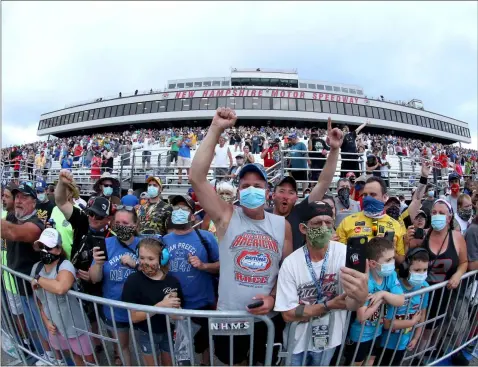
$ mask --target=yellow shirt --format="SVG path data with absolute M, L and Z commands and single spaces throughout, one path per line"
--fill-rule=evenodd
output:
M 197 136 L 195 134 L 191 134 L 190 136 L 191 142 L 194 146 L 197 142 Z
M 375 236 L 373 236 L 372 227 L 373 219 L 365 216 L 362 211 L 350 215 L 343 219 L 343 220 L 335 232 L 339 237 L 339 242 L 346 244 L 349 237 L 367 236 L 369 240 Z M 403 238 L 405 233 L 402 228 L 405 228 L 399 222 L 387 215 L 380 219 L 377 219 L 377 236 L 384 236 L 387 231 L 395 231 L 394 244 L 395 242 L 395 250 L 397 255 L 405 255 L 405 250 Z

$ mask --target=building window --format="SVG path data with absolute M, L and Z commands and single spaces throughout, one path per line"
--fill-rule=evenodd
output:
M 379 117 L 381 120 L 385 120 L 385 116 L 383 108 L 378 108 L 379 116 Z
M 296 99 L 290 98 L 292 99 L 288 99 L 289 101 L 289 110 L 292 111 L 296 111 Z
M 407 118 L 408 124 L 412 124 L 412 120 L 411 115 L 410 113 L 407 113 Z
M 166 100 L 161 100 L 159 104 L 159 112 L 165 112 L 166 110 L 168 101 Z
M 332 86 L 330 86 L 326 85 L 325 87 L 326 91 L 333 91 Z
M 193 83 L 192 82 L 189 82 L 185 83 L 185 84 L 187 88 L 192 88 L 193 87 Z
M 280 110 L 281 105 L 280 98 L 273 98 L 272 100 L 273 104 L 272 102 L 272 108 L 275 110 Z
M 200 104 L 201 99 L 199 98 L 193 98 L 192 100 L 192 104 L 191 109 L 194 110 L 199 110 Z
M 340 87 L 338 87 L 334 86 L 333 88 L 334 92 L 340 92 L 340 90 L 341 92 Z
M 385 119 L 389 121 L 391 121 L 391 115 L 390 110 L 386 109 L 384 109 L 385 115 Z
M 100 109 L 98 119 L 103 119 L 105 115 L 105 109 L 104 107 Z
M 260 110 L 261 108 L 261 98 L 257 97 L 253 97 L 252 100 L 252 105 L 254 110 Z
M 124 116 L 124 110 L 126 105 L 119 105 L 117 111 L 117 115 L 115 116 Z
M 366 106 L 365 109 L 366 109 L 366 113 L 367 117 L 372 118 L 373 118 L 372 107 L 368 106 Z
M 313 111 L 313 105 L 312 100 L 308 99 L 306 101 L 306 111 L 314 112 Z
M 137 106 L 137 104 L 135 103 L 131 103 L 130 110 L 130 115 L 132 115 L 136 114 Z
M 316 85 L 314 84 L 308 84 L 308 89 L 316 89 Z
M 225 97 L 219 97 L 218 100 L 218 107 L 227 107 L 227 98 Z
M 206 87 L 211 87 L 211 82 L 209 81 L 205 81 L 204 83 L 203 81 L 203 86 Z
M 354 104 L 352 104 L 352 112 L 354 116 L 359 116 L 359 109 L 358 105 Z
M 354 89 L 349 89 L 349 93 L 352 94 L 356 94 L 356 90 Z
M 202 82 L 194 82 L 194 87 L 199 88 L 197 87 L 202 87 Z
M 397 122 L 402 123 L 401 114 L 401 112 L 400 111 L 396 111 L 396 114 Z
M 111 106 L 107 107 L 106 106 L 105 114 L 105 118 L 109 118 L 111 115 Z
M 299 83 L 299 88 L 303 88 L 306 89 L 307 88 L 307 84 L 305 83 Z
M 219 86 L 221 85 L 220 81 L 213 81 L 212 84 L 212 86 L 216 86 L 214 87 Z
M 244 104 L 244 109 L 250 110 L 251 108 L 252 110 L 252 97 L 245 97 Z
M 372 107 L 373 117 L 373 118 L 378 119 L 379 119 L 379 117 L 378 108 L 376 107 Z
M 180 89 L 184 88 L 184 83 L 178 83 L 177 86 L 178 89 Z
M 320 90 L 325 90 L 325 86 L 323 85 L 317 85 L 317 89 Z
M 144 103 L 140 102 L 136 104 L 136 114 L 142 114 L 144 113 L 145 105 Z
M 341 92 L 345 93 L 349 93 L 349 92 L 348 88 L 343 88 L 342 86 L 341 91 Z
M 330 106 L 328 101 L 321 101 L 322 107 L 322 111 L 325 113 L 330 113 Z
M 99 114 L 99 110 L 98 108 L 94 110 L 94 115 L 93 119 L 95 120 L 98 119 Z
M 347 103 L 345 103 L 345 114 L 348 115 L 353 115 L 352 107 L 351 104 Z
M 145 103 L 144 113 L 146 114 L 151 112 L 152 103 L 154 102 L 149 101 Z
M 357 90 L 356 93 L 357 91 L 357 95 L 363 95 L 363 91 L 361 90 Z
M 124 108 L 124 112 L 123 115 L 126 116 L 130 114 L 131 105 L 130 104 L 126 104 Z
M 337 114 L 338 112 L 337 107 L 337 103 L 332 101 L 328 103 L 330 103 L 330 113 L 333 114 Z
M 77 111 L 74 115 L 73 123 L 74 121 L 74 123 L 78 122 L 78 118 L 79 114 Z M 56 118 L 54 118 L 55 124 L 55 126 L 59 126 L 56 124 Z
M 413 114 L 411 114 L 412 119 L 412 123 L 413 125 L 417 125 L 417 123 L 416 116 Z
M 314 113 L 315 112 L 322 112 L 321 107 L 320 101 L 318 100 L 313 100 Z M 299 98 L 298 103 L 299 105 L 301 100 Z M 304 103 L 304 107 L 305 109 L 305 105 Z
M 170 112 L 174 111 L 175 100 L 171 99 L 170 98 L 167 102 L 167 105 L 166 112 Z
M 159 99 L 158 101 L 153 101 L 152 103 L 150 112 L 153 113 L 157 113 L 159 109 L 160 103 Z
M 243 109 L 244 107 L 243 108 L 244 101 L 244 97 L 236 97 L 236 109 Z
M 182 110 L 185 111 L 189 111 L 191 108 L 191 99 L 182 99 Z
M 114 106 L 112 106 L 111 111 L 111 115 L 109 116 L 114 117 L 115 117 L 117 113 L 118 106 L 116 105 Z
M 297 102 L 297 107 L 298 111 L 305 111 L 305 100 L 303 99 L 298 99 Z M 320 104 L 320 101 L 316 101 L 314 102 L 319 102 Z
M 222 86 L 230 86 L 230 81 L 222 81 Z
M 270 108 L 271 98 L 267 97 L 263 97 L 262 99 L 261 97 L 261 109 L 264 110 L 270 110 Z
M 359 116 L 363 117 L 367 117 L 366 116 L 365 106 L 361 105 L 357 106 L 359 107 Z
M 234 97 L 227 97 L 227 107 L 234 109 L 235 109 L 236 103 L 236 98 Z
M 182 109 L 182 101 L 184 100 L 180 99 L 176 99 L 175 101 L 175 105 L 174 110 L 177 111 L 181 111 Z
M 407 117 L 405 112 L 401 112 L 401 116 L 402 120 L 403 123 L 407 124 Z
M 208 107 L 209 110 L 216 110 L 217 108 L 217 98 L 209 98 L 208 103 L 209 104 Z
M 175 89 L 176 88 L 176 84 L 169 84 L 169 87 L 167 88 L 171 89 Z

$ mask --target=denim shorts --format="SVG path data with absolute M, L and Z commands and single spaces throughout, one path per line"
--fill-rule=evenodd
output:
M 153 351 L 149 333 L 146 332 L 140 329 L 135 329 L 135 334 L 139 345 L 143 353 L 147 355 L 152 355 Z M 153 344 L 156 352 L 160 351 L 170 353 L 170 348 L 169 343 L 168 336 L 167 332 L 159 334 L 152 332 L 153 340 Z
M 117 331 L 122 332 L 129 331 L 130 327 L 130 326 L 129 322 L 124 322 L 116 321 L 115 319 L 116 329 Z M 115 328 L 112 320 L 107 318 L 108 317 L 104 316 L 102 318 L 104 322 L 106 329 L 110 331 L 114 332 Z
M 333 348 L 327 349 L 323 351 L 318 351 L 316 352 L 312 351 L 308 351 L 305 361 L 305 366 L 329 366 L 335 351 L 335 347 Z M 304 354 L 304 352 L 292 355 L 291 364 L 293 366 L 301 366 Z

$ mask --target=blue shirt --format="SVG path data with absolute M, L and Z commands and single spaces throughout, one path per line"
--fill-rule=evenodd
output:
M 371 272 L 369 273 L 368 290 L 370 294 L 376 293 L 380 291 L 386 291 L 395 294 L 403 294 L 403 290 L 395 271 L 389 277 L 384 277 L 381 284 L 377 284 L 374 279 Z M 382 331 L 382 320 L 380 320 L 380 307 L 369 319 L 364 322 L 364 330 L 360 342 L 364 342 L 373 340 L 378 321 L 380 324 L 377 333 L 377 337 L 381 335 Z M 356 318 L 352 324 L 350 330 L 350 339 L 354 342 L 358 342 L 359 340 L 362 325 Z M 363 306 L 369 306 L 369 301 L 367 300 Z
M 307 168 L 307 159 L 302 158 L 300 159 L 291 159 L 291 168 Z M 297 144 L 293 145 L 288 149 L 292 150 L 298 150 L 306 152 L 307 148 L 303 142 L 298 142 Z M 299 152 L 291 152 L 290 155 L 292 157 L 305 157 L 306 155 L 305 153 Z
M 184 140 L 179 148 L 179 150 L 178 155 L 185 158 L 191 158 L 190 147 L 186 145 L 186 143 L 190 143 L 192 141 L 189 139 L 185 139 L 187 140 Z
M 208 259 L 208 252 L 201 243 L 197 233 L 193 230 L 192 232 L 182 235 L 171 233 L 162 238 L 170 254 L 169 267 L 169 273 L 177 279 L 180 283 L 184 298 L 184 309 L 197 309 L 209 305 L 215 305 L 215 298 L 213 282 L 213 274 L 194 268 L 188 261 L 189 254 L 196 256 L 204 263 L 217 262 L 219 258 L 218 244 L 213 234 L 204 230 L 199 230 L 202 236 L 208 244 L 210 259 Z
M 125 206 L 133 206 L 133 207 L 139 204 L 139 200 L 138 199 L 135 195 L 129 194 L 127 195 L 125 195 L 121 200 L 121 204 Z
M 115 235 L 114 237 L 105 238 L 108 259 L 103 266 L 103 284 L 102 289 L 104 298 L 114 300 L 121 301 L 122 294 L 124 285 L 128 276 L 137 271 L 128 266 L 121 264 L 120 260 L 123 255 L 131 255 L 137 263 L 136 249 L 141 238 L 136 237 L 131 245 L 121 244 Z M 126 309 L 117 308 L 113 308 L 114 316 L 116 322 L 128 322 L 128 314 Z M 109 306 L 103 307 L 104 315 L 112 321 L 111 310 Z M 94 259 L 92 265 L 95 265 Z
M 415 295 L 410 299 L 406 297 L 404 305 L 397 308 L 392 306 L 387 306 L 387 309 L 385 318 L 388 320 L 392 320 L 395 309 L 397 309 L 395 316 L 395 320 L 404 320 L 408 309 L 408 315 L 407 320 L 411 319 L 418 310 L 426 310 L 429 299 L 429 293 L 425 293 L 424 295 Z M 392 330 L 387 344 L 386 349 L 394 349 L 399 341 L 399 344 L 397 350 L 405 350 L 411 338 L 413 328 L 407 328 L 407 329 Z M 429 286 L 428 282 L 423 282 L 421 286 L 414 287 L 410 290 L 406 289 L 401 278 L 399 280 L 401 285 L 405 293 L 410 293 Z M 384 347 L 390 330 L 385 330 L 381 340 L 381 347 Z M 423 298 L 423 301 L 420 308 L 421 299 Z M 402 331 L 403 330 L 403 334 L 399 337 Z

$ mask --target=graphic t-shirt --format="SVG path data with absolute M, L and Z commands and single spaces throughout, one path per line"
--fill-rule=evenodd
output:
M 403 290 L 395 271 L 390 276 L 382 278 L 382 284 L 377 284 L 371 273 L 369 274 L 368 287 L 369 295 L 381 291 L 386 291 L 395 294 L 403 294 Z M 382 332 L 382 320 L 380 320 L 380 307 L 369 319 L 364 322 L 364 330 L 359 342 L 365 342 L 373 339 L 376 331 L 377 322 L 380 324 L 377 333 L 377 338 Z M 362 325 L 356 318 L 351 325 L 349 336 L 351 340 L 358 343 L 362 326 Z M 370 302 L 367 300 L 363 306 L 368 306 Z
M 122 301 L 132 303 L 143 305 L 154 306 L 163 300 L 166 295 L 172 292 L 176 292 L 182 301 L 183 297 L 180 285 L 177 279 L 169 274 L 162 280 L 154 280 L 148 277 L 143 272 L 139 271 L 138 272 L 131 274 L 127 279 L 124 285 L 122 295 Z M 150 318 L 152 330 L 153 333 L 167 333 L 166 316 L 161 314 L 156 314 Z M 135 328 L 138 328 L 146 332 L 149 332 L 147 320 L 134 324 Z M 180 306 L 184 308 L 184 304 Z
M 427 310 L 429 299 L 429 292 L 422 295 L 416 295 L 410 298 L 406 298 L 404 305 L 397 308 L 393 306 L 387 305 L 385 319 L 392 320 L 393 316 L 396 320 L 410 320 L 416 312 L 420 310 Z M 397 350 L 405 350 L 412 336 L 412 328 L 393 330 L 393 325 L 386 349 L 395 349 L 400 337 L 400 342 Z M 429 286 L 428 282 L 423 282 L 422 285 L 415 287 L 409 290 L 404 286 L 402 279 L 398 279 L 403 289 L 404 293 L 410 293 Z M 384 347 L 388 337 L 390 330 L 384 330 L 381 339 L 381 347 Z M 394 316 L 395 308 L 396 312 L 395 317 Z M 400 335 L 403 330 L 401 337 Z
M 344 153 L 355 153 L 357 152 L 356 148 L 356 144 L 355 139 L 356 141 L 356 135 L 355 131 L 345 134 L 345 135 L 341 148 L 341 152 Z
M 207 251 L 202 244 L 195 230 L 191 232 L 183 235 L 171 233 L 162 238 L 167 247 L 170 254 L 169 265 L 169 274 L 175 277 L 180 282 L 184 297 L 184 308 L 189 309 L 197 309 L 215 303 L 215 297 L 213 285 L 213 276 L 211 273 L 194 268 L 188 261 L 189 254 L 196 256 L 204 263 L 215 262 L 219 261 L 219 251 L 217 242 L 213 234 L 204 230 L 200 230 L 201 235 L 207 243 L 209 248 Z M 207 258 L 209 252 L 211 259 Z
M 279 273 L 276 301 L 274 310 L 283 312 L 291 310 L 302 304 L 305 305 L 311 305 L 328 301 L 343 293 L 340 281 L 340 267 L 345 266 L 346 254 L 346 247 L 339 243 L 334 241 L 330 241 L 328 259 L 324 278 L 322 282 L 322 295 L 321 299 L 317 300 L 317 290 L 309 272 L 306 261 L 303 248 L 299 248 L 286 258 L 284 260 Z M 342 340 L 342 335 L 345 324 L 347 312 L 346 310 L 330 312 L 329 329 L 330 340 L 326 349 L 332 348 L 341 344 Z M 308 326 L 308 322 L 302 322 L 297 325 L 295 333 L 295 347 L 293 351 L 294 354 L 303 352 L 306 345 L 306 333 Z M 312 263 L 317 280 L 319 280 L 324 260 Z M 308 351 L 313 351 L 312 340 L 310 338 L 308 346 Z
M 128 246 L 119 242 L 118 237 L 110 237 L 105 239 L 108 259 L 103 266 L 103 298 L 120 301 L 122 296 L 123 288 L 127 278 L 137 270 L 121 263 L 121 257 L 124 255 L 129 255 L 137 262 L 136 250 L 138 243 L 139 245 L 140 238 L 136 237 L 131 245 Z M 128 322 L 128 314 L 126 309 L 114 308 L 113 309 L 115 320 L 121 322 Z M 106 317 L 111 320 L 112 318 L 110 307 L 106 306 L 103 310 Z M 95 263 L 93 259 L 92 267 Z
M 178 155 L 185 158 L 191 158 L 191 154 L 190 147 L 185 143 L 191 143 L 191 139 L 187 139 L 183 141 L 179 149 L 179 151 Z
M 37 213 L 38 218 L 46 223 L 47 220 L 50 219 L 52 211 L 55 206 L 56 205 L 52 202 L 48 200 L 47 202 L 42 203 L 37 201 L 36 207 Z

